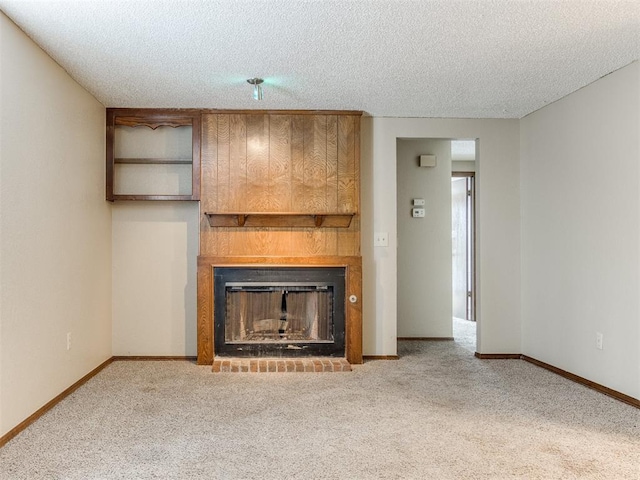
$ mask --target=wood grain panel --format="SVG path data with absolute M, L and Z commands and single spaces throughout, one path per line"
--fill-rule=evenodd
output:
M 327 123 L 326 124 L 326 203 L 327 211 L 334 212 L 338 211 L 338 121 L 337 116 L 326 116 Z M 338 248 L 338 232 L 334 229 L 327 229 L 325 233 L 326 251 L 332 254 L 337 254 Z
M 292 170 L 292 187 L 293 207 L 298 211 L 305 212 L 304 192 L 305 194 L 304 183 L 305 162 L 304 151 L 305 116 L 294 115 L 292 118 L 291 127 L 292 131 L 291 140 Z M 306 239 L 306 229 L 292 228 L 289 232 L 291 253 L 288 255 L 304 255 L 306 250 L 304 247 Z
M 217 211 L 217 173 L 218 115 L 203 115 L 202 120 L 201 192 L 201 212 L 208 211 Z M 216 232 L 208 227 L 208 222 L 205 216 L 201 214 L 200 225 L 200 230 L 201 234 L 200 243 L 200 254 L 213 255 L 218 253 L 217 249 Z
M 217 244 L 217 229 L 211 228 L 208 226 L 208 222 L 205 216 L 202 214 L 200 221 L 200 246 L 199 251 L 200 255 L 219 255 Z
M 322 116 L 304 117 L 304 165 L 303 198 L 304 206 L 303 211 L 311 212 L 316 211 L 326 211 L 326 180 L 327 176 L 326 141 L 326 117 Z
M 333 212 L 338 210 L 338 116 L 328 116 L 326 119 L 326 211 Z
M 275 115 L 270 117 L 269 126 L 269 178 L 270 210 L 274 212 L 287 212 L 295 210 L 292 200 L 292 150 L 291 139 L 292 133 L 291 116 L 285 115 Z
M 216 172 L 218 184 L 214 192 L 204 194 L 204 205 L 215 204 L 217 209 L 204 208 L 210 212 L 279 212 L 288 209 L 312 213 L 339 211 L 345 212 L 359 207 L 358 162 L 359 139 L 358 134 L 359 118 L 345 115 L 260 115 L 219 115 L 215 140 L 219 143 L 217 151 L 219 162 Z M 331 254 L 356 255 L 360 253 L 359 220 L 357 215 L 349 229 L 334 229 L 323 223 L 321 231 L 308 231 L 280 225 L 271 229 L 274 241 L 272 252 L 295 251 L 300 255 L 322 255 Z M 202 252 L 222 254 L 252 254 L 257 247 L 261 251 L 264 246 L 263 235 L 226 228 L 207 228 L 203 223 Z M 212 148 L 208 144 L 207 151 L 210 157 Z M 213 137 L 209 132 L 207 141 Z
M 247 137 L 246 116 L 234 114 L 229 116 L 229 163 L 230 167 L 229 186 L 229 200 L 228 205 L 231 210 L 243 212 L 247 210 L 247 199 L 250 194 L 247 183 Z M 244 241 L 244 236 L 239 232 L 234 229 L 225 229 L 222 241 L 229 246 L 240 244 Z
M 273 212 L 287 212 L 293 209 L 292 193 L 292 145 L 291 141 L 292 133 L 292 117 L 288 115 L 271 115 L 269 121 L 269 209 Z M 286 227 L 272 230 L 271 237 L 273 244 L 272 250 L 278 254 L 284 254 L 291 248 L 291 229 Z
M 247 143 L 246 116 L 240 115 L 229 115 L 229 164 L 230 168 L 229 177 L 229 207 L 230 211 L 247 211 Z
M 198 114 L 193 117 L 192 122 L 192 191 L 191 191 L 193 200 L 200 200 L 201 188 L 200 190 L 201 181 L 201 115 Z
M 230 243 L 230 239 L 229 228 L 217 228 L 212 230 L 215 231 L 216 235 L 217 249 L 218 255 L 229 255 L 231 242 Z
M 338 211 L 356 211 L 356 180 L 355 175 L 356 171 L 355 162 L 355 141 L 354 130 L 355 126 L 353 117 L 344 117 L 338 117 Z
M 199 257 L 197 275 L 198 279 L 197 284 L 197 360 L 198 365 L 212 364 L 214 355 L 213 344 L 213 294 L 212 269 L 210 263 L 201 261 L 201 258 L 207 257 Z
M 270 229 L 262 228 L 251 228 L 244 232 L 243 238 L 243 242 L 230 245 L 229 251 L 229 255 L 246 255 L 254 253 L 260 255 L 279 254 L 279 245 L 277 231 L 272 232 Z
M 231 204 L 231 194 L 230 177 L 231 173 L 230 162 L 230 120 L 229 115 L 218 115 L 217 142 L 217 211 L 232 211 Z
M 232 189 L 230 183 L 231 179 L 230 152 L 230 115 L 218 115 L 217 142 L 217 184 L 216 188 L 217 202 L 217 211 L 231 211 L 231 195 Z M 222 249 L 222 246 L 229 243 L 229 231 L 226 229 L 217 230 L 217 238 L 218 248 Z
M 348 362 L 356 364 L 362 363 L 362 269 L 360 257 L 348 257 L 352 258 L 347 269 L 347 286 L 346 295 L 347 299 L 346 304 L 347 315 L 346 332 L 346 343 L 347 347 L 346 356 Z M 352 295 L 356 295 L 356 302 L 352 303 L 348 298 Z
M 354 147 L 354 157 L 353 161 L 354 167 L 354 208 L 353 212 L 360 213 L 360 195 L 361 183 L 360 179 L 361 175 L 360 156 L 360 148 L 361 144 L 360 131 L 361 116 L 353 116 L 354 131 L 353 135 Z
M 350 228 L 352 234 L 349 240 L 345 239 L 345 243 L 350 242 L 350 248 L 345 250 L 345 255 L 361 256 L 361 225 L 360 206 L 361 184 L 360 178 L 361 174 L 360 159 L 360 147 L 361 143 L 360 134 L 360 128 L 361 116 L 352 116 L 353 122 L 353 143 L 354 155 L 353 159 L 354 175 L 353 190 L 354 188 L 353 203 L 354 211 L 356 214 Z
M 358 208 L 359 204 L 358 200 L 359 192 L 358 188 L 359 178 L 355 176 L 358 169 L 356 165 L 356 126 L 354 117 L 341 115 L 338 119 L 338 160 L 337 164 L 338 174 L 338 211 L 354 211 L 359 213 Z M 337 255 L 360 255 L 360 241 L 359 236 L 360 232 L 359 215 L 356 215 L 347 231 L 337 231 Z
M 304 173 L 305 169 L 304 158 L 304 116 L 293 116 L 291 120 L 291 166 L 292 172 L 291 176 L 292 210 L 299 211 L 304 211 L 304 204 L 303 200 L 304 194 Z
M 314 229 L 305 231 L 303 246 L 304 246 L 303 254 L 313 256 L 326 255 L 330 252 L 327 252 L 326 231 Z
M 247 207 L 248 211 L 263 212 L 269 211 L 269 194 L 268 190 L 269 180 L 269 164 L 268 147 L 269 117 L 264 115 L 247 115 L 247 186 L 248 190 L 247 199 Z
M 347 230 L 341 229 L 337 230 L 338 240 L 338 245 L 337 254 L 349 256 L 356 255 L 360 255 L 360 215 L 355 215 L 350 226 Z

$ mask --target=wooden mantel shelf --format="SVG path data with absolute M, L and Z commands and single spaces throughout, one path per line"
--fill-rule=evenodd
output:
M 348 228 L 355 213 L 309 213 L 277 212 L 269 213 L 265 212 L 221 213 L 217 213 L 205 212 L 211 227 L 293 227 L 306 228 L 310 227 L 339 228 Z

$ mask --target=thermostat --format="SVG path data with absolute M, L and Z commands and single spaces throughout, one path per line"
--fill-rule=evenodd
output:
M 421 218 L 425 217 L 425 209 L 423 208 L 413 208 L 412 211 L 412 217 L 417 218 Z

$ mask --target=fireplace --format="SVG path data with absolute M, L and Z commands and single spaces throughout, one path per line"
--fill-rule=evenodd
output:
M 214 269 L 214 341 L 216 355 L 238 357 L 291 357 L 322 356 L 345 357 L 345 267 L 224 267 Z

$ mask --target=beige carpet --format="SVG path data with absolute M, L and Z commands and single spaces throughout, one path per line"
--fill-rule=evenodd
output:
M 468 349 L 454 342 L 413 342 L 400 344 L 400 361 L 373 361 L 357 367 L 350 373 L 211 374 L 210 369 L 185 362 L 115 362 L 0 450 L 0 479 L 491 479 L 640 479 L 640 411 L 520 360 L 477 360 Z

